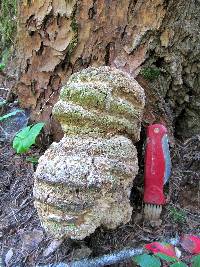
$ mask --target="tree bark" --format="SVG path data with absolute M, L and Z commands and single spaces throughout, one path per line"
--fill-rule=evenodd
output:
M 179 135 L 187 137 L 200 132 L 200 112 L 199 108 L 200 98 L 200 80 L 199 69 L 200 39 L 199 34 L 200 28 L 199 24 L 200 0 L 81 0 L 42 0 L 27 1 L 23 0 L 20 6 L 19 48 L 18 53 L 20 61 L 21 75 L 16 87 L 21 106 L 31 110 L 31 119 L 37 121 L 47 121 L 48 130 L 56 138 L 60 138 L 60 133 L 56 124 L 51 115 L 52 108 L 58 98 L 60 88 L 67 80 L 71 74 L 89 66 L 109 65 L 125 71 L 138 80 L 146 92 L 147 100 L 144 123 L 165 122 L 173 132 Z M 154 78 L 151 72 L 154 68 L 160 72 Z M 141 69 L 146 70 L 150 75 L 142 75 Z

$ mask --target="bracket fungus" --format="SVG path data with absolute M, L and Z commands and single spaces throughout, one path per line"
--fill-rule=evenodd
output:
M 145 100 L 144 92 L 142 88 L 134 79 L 124 72 L 108 67 L 85 69 L 72 75 L 65 86 L 61 90 L 60 97 L 53 109 L 53 114 L 60 123 L 65 134 L 61 141 L 57 143 L 53 143 L 40 159 L 35 175 L 34 193 L 35 203 L 42 224 L 47 232 L 56 238 L 69 237 L 73 239 L 82 239 L 94 232 L 97 227 L 102 226 L 112 229 L 123 223 L 127 223 L 131 218 L 132 210 L 129 199 L 133 181 L 138 171 L 137 152 L 133 143 L 139 140 L 142 116 Z

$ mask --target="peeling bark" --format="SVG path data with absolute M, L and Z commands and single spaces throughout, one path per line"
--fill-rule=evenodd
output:
M 116 1 L 106 0 L 62 0 L 58 1 L 42 0 L 27 1 L 23 0 L 20 8 L 19 47 L 19 57 L 21 61 L 21 77 L 16 87 L 21 106 L 31 109 L 32 119 L 36 121 L 47 121 L 54 137 L 61 138 L 58 129 L 51 117 L 52 107 L 57 100 L 60 88 L 68 79 L 71 74 L 89 66 L 96 66 L 107 65 L 114 66 L 127 72 L 138 80 L 147 92 L 147 99 L 146 114 L 144 120 L 147 123 L 158 121 L 166 122 L 172 133 L 174 125 L 178 134 L 184 136 L 189 136 L 200 131 L 200 113 L 199 108 L 200 90 L 199 61 L 200 41 L 199 33 L 200 29 L 199 22 L 200 4 L 198 0 L 187 1 L 183 0 L 133 0 L 126 1 L 120 0 Z M 153 81 L 145 80 L 139 73 L 142 67 L 153 67 L 160 69 L 160 75 Z

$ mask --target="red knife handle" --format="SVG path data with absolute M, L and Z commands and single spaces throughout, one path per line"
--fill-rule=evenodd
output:
M 165 153 L 163 146 L 163 140 L 167 133 L 167 129 L 163 125 L 159 124 L 154 124 L 147 127 L 147 136 L 145 156 L 145 166 L 144 189 L 144 202 L 149 204 L 162 205 L 166 202 L 163 190 L 164 188 L 166 164 L 165 160 L 166 158 L 164 153 Z

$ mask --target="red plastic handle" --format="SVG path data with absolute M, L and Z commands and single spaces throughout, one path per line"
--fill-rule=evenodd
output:
M 167 133 L 167 129 L 163 125 L 159 124 L 156 124 L 148 126 L 147 131 L 147 139 L 145 157 L 145 179 L 144 184 L 144 202 L 149 204 L 162 205 L 166 203 L 165 198 L 163 190 L 164 186 L 165 166 L 165 159 L 162 142 L 163 138 Z

